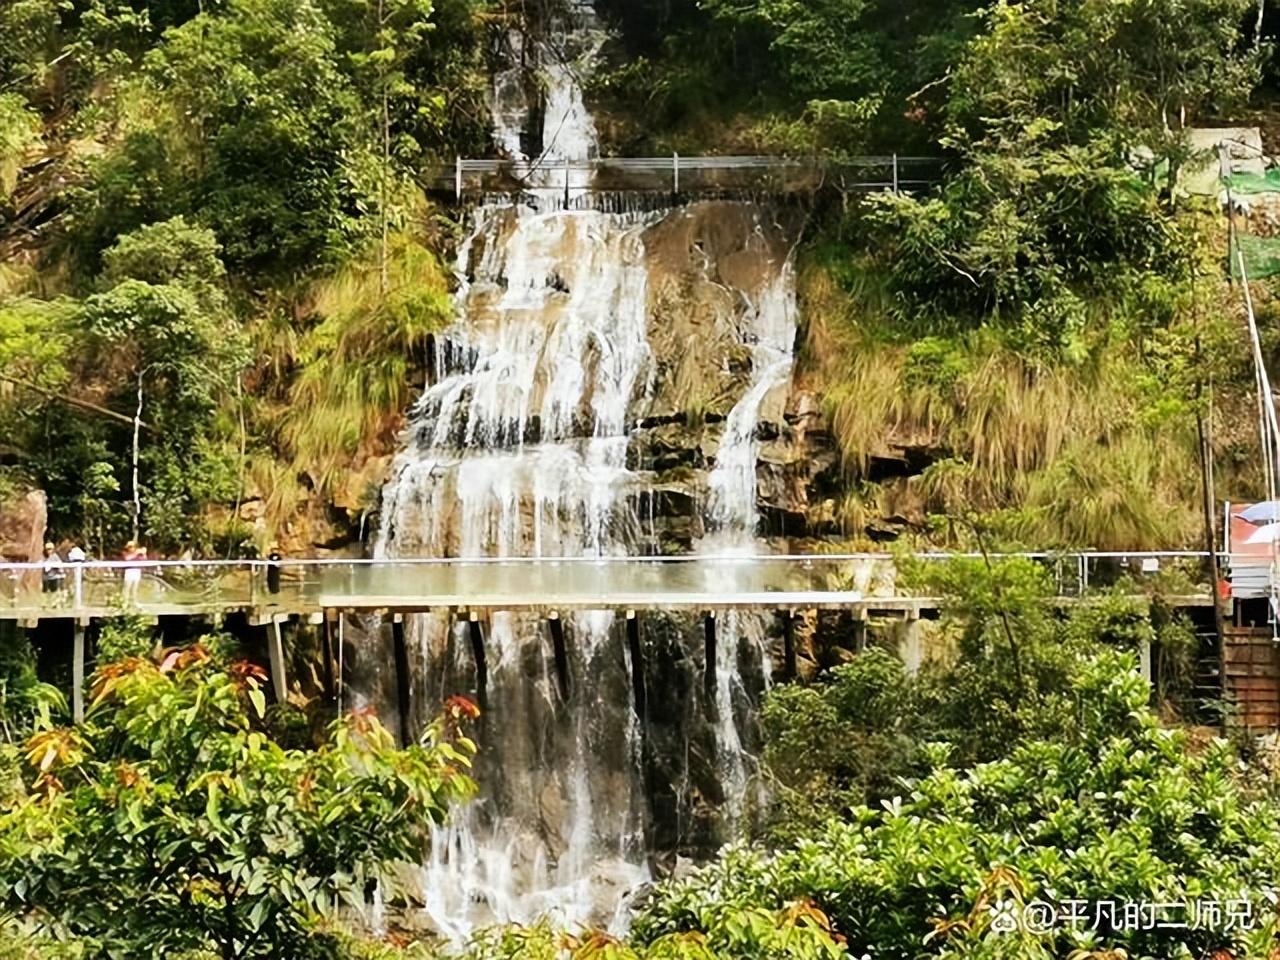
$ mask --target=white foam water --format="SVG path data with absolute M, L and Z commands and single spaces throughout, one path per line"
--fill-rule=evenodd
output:
M 629 443 L 651 397 L 655 375 L 645 234 L 666 216 L 662 211 L 620 214 L 495 203 L 478 207 L 457 258 L 457 319 L 439 340 L 435 377 L 416 405 L 385 490 L 375 553 L 379 557 L 605 557 L 637 554 L 653 539 L 652 476 L 628 464 Z M 563 622 L 572 687 L 564 691 L 548 648 L 546 623 L 528 615 L 494 614 L 482 629 L 488 676 L 477 776 L 482 792 L 437 832 L 419 881 L 427 922 L 442 935 L 460 941 L 481 925 L 549 917 L 561 923 L 625 927 L 627 898 L 651 878 L 643 755 L 645 729 L 635 709 L 625 625 L 611 612 L 579 612 Z M 544 171 L 533 178 L 536 189 L 556 193 L 555 162 L 595 156 L 595 127 L 583 103 L 580 77 L 599 48 L 601 33 L 588 3 L 574 6 L 559 44 L 513 37 L 508 46 L 522 62 L 498 73 L 491 101 L 498 149 Z M 795 328 L 794 290 L 787 264 L 743 315 L 743 340 L 751 345 L 751 379 L 726 420 L 705 496 L 708 532 L 700 551 L 750 553 L 756 526 L 756 427 L 769 396 L 788 381 Z M 730 814 L 739 813 L 751 768 L 739 729 L 745 696 L 737 662 L 742 644 L 764 650 L 760 620 L 729 615 L 722 620 L 715 670 L 715 765 Z M 435 614 L 414 617 L 406 630 L 419 668 L 413 682 L 415 700 L 429 705 L 470 686 L 475 676 L 470 625 Z M 523 73 L 531 64 L 545 90 L 543 158 L 524 158 L 520 143 L 529 112 Z

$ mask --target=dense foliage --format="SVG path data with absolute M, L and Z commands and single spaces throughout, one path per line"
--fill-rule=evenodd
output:
M 872 948 L 876 957 L 1052 958 L 1080 950 L 1099 956 L 1123 948 L 1129 956 L 1208 956 L 1225 947 L 1236 956 L 1265 957 L 1276 939 L 1275 918 L 1266 894 L 1276 885 L 1280 805 L 1240 784 L 1238 758 L 1227 742 L 1193 743 L 1186 733 L 1165 729 L 1147 707 L 1148 685 L 1136 673 L 1131 655 L 1107 654 L 1075 660 L 1064 691 L 1074 721 L 1051 738 L 1013 741 L 1007 757 L 965 769 L 948 765 L 949 748 L 940 744 L 929 748 L 930 771 L 905 783 L 897 796 L 877 806 L 859 806 L 774 853 L 739 846 L 690 879 L 666 885 L 636 923 L 641 939 L 677 930 L 697 929 L 724 909 L 771 909 L 791 898 L 811 897 L 855 951 Z M 1121 920 L 1027 926 L 1023 906 L 1037 900 L 1059 907 L 1075 902 L 1174 903 L 1188 929 L 1126 927 Z M 1249 901 L 1250 931 L 1223 924 L 1191 931 L 1191 906 L 1201 900 Z M 1003 904 L 1015 909 L 1018 930 L 993 928 Z
M 244 533 L 227 510 L 246 499 L 273 495 L 273 526 L 285 522 L 301 488 L 323 489 L 371 443 L 382 443 L 404 408 L 425 335 L 447 316 L 436 224 L 413 183 L 416 169 L 444 151 L 483 152 L 484 0 L 406 0 L 373 6 L 341 0 L 248 0 L 204 5 L 26 0 L 0 8 L 0 187 L 0 415 L 7 423 L 0 463 L 7 487 L 36 485 L 48 492 L 53 530 L 108 553 L 136 534 L 165 549 L 240 549 Z
M 283 750 L 260 730 L 266 707 L 259 669 L 244 662 L 219 663 L 204 646 L 166 651 L 160 663 L 134 656 L 102 666 L 93 677 L 93 704 L 84 727 L 69 729 L 41 724 L 25 745 L 30 792 L 0 814 L 0 895 L 4 908 L 49 937 L 76 941 L 96 955 L 116 957 L 173 956 L 185 950 L 208 950 L 223 958 L 324 955 L 316 924 L 341 903 L 363 904 L 369 884 L 394 888 L 393 863 L 421 858 L 429 827 L 442 820 L 449 805 L 472 790 L 465 772 L 473 748 L 458 726 L 474 709 L 460 701 L 415 744 L 398 750 L 391 735 L 370 715 L 355 714 L 336 721 L 318 750 Z
M 1055 738 L 1077 727 L 1079 708 L 1069 683 L 1077 664 L 1100 652 L 1138 653 L 1141 648 L 1161 650 L 1166 668 L 1156 681 L 1166 708 L 1174 706 L 1195 641 L 1187 622 L 1163 615 L 1158 604 L 1135 596 L 1129 583 L 1097 594 L 1065 611 L 1053 605 L 1054 587 L 1043 567 L 1025 560 L 1002 561 L 988 569 L 982 560 L 957 560 L 919 570 L 924 592 L 947 597 L 947 611 L 932 645 L 949 653 L 931 657 L 913 674 L 896 654 L 875 646 L 824 673 L 816 684 L 780 686 L 769 693 L 762 714 L 767 740 L 765 757 L 773 784 L 774 808 L 768 824 L 768 837 L 791 840 L 862 805 L 874 806 L 901 793 L 901 777 L 925 774 L 934 743 L 947 743 L 949 762 L 960 769 L 1006 756 L 1014 743 Z

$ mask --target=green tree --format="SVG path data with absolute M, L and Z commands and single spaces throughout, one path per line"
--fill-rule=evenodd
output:
M 210 950 L 224 958 L 313 956 L 316 920 L 345 903 L 362 904 L 370 882 L 394 887 L 393 864 L 420 861 L 430 827 L 442 821 L 450 804 L 471 794 L 466 773 L 473 747 L 458 727 L 475 709 L 462 700 L 425 732 L 421 742 L 401 749 L 371 714 L 353 714 L 335 722 L 323 747 L 313 751 L 284 750 L 259 731 L 266 705 L 258 669 L 242 663 L 219 665 L 200 645 L 166 652 L 160 664 L 134 657 L 99 668 L 93 679 L 92 705 L 83 729 L 42 729 L 27 742 L 27 756 L 33 778 L 29 797 L 0 814 L 0 893 L 6 909 L 56 936 L 84 938 L 106 957 L 170 957 L 184 950 Z
M 117 371 L 135 402 L 130 463 L 136 537 L 140 531 L 144 487 L 149 490 L 148 532 L 170 543 L 183 539 L 187 517 L 200 503 L 231 499 L 236 484 L 227 448 L 218 444 L 218 426 L 212 418 L 222 398 L 231 394 L 247 358 L 245 346 L 228 311 L 220 284 L 223 272 L 216 241 L 209 229 L 190 226 L 180 218 L 147 226 L 122 238 L 104 253 L 104 291 L 85 299 L 81 323 L 101 362 Z M 149 478 L 144 484 L 139 471 L 145 464 Z M 148 439 L 144 456 L 142 445 L 144 428 Z
M 341 260 L 367 232 L 361 216 L 373 205 L 373 157 L 356 90 L 339 67 L 334 28 L 319 7 L 308 0 L 229 0 L 171 30 L 145 60 L 146 76 L 182 122 L 170 138 L 183 145 L 183 155 L 168 157 L 190 176 L 189 205 L 215 231 L 227 262 L 238 269 L 287 275 Z

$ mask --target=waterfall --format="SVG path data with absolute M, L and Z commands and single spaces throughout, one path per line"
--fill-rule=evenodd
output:
M 456 320 L 440 339 L 432 384 L 419 399 L 385 487 L 375 553 L 379 557 L 606 557 L 652 553 L 664 545 L 660 499 L 672 491 L 648 454 L 658 427 L 684 417 L 686 380 L 713 381 L 727 412 L 684 450 L 695 516 L 679 518 L 691 529 L 686 546 L 706 554 L 755 551 L 757 425 L 786 393 L 795 331 L 794 285 L 783 233 L 758 206 L 728 203 L 616 214 L 541 202 L 537 192 L 564 195 L 553 161 L 595 155 L 594 127 L 577 80 L 602 37 L 588 3 L 575 6 L 558 45 L 512 35 L 507 48 L 538 72 L 545 97 L 542 168 L 529 159 L 532 203 L 495 202 L 478 207 L 457 256 Z M 714 665 L 702 664 L 702 627 L 690 618 L 644 612 L 646 663 L 633 665 L 625 620 L 610 611 L 566 614 L 563 626 L 571 684 L 562 690 L 549 644 L 547 623 L 532 615 L 499 613 L 479 625 L 488 674 L 477 774 L 482 793 L 437 832 L 419 881 L 428 922 L 445 936 L 460 940 L 479 925 L 549 916 L 562 923 L 625 927 L 627 898 L 650 880 L 656 857 L 719 842 L 716 823 L 742 814 L 751 765 L 753 703 L 769 673 L 760 618 L 723 615 Z M 412 649 L 414 710 L 421 723 L 451 694 L 476 691 L 472 625 L 434 614 L 413 617 L 405 632 Z M 498 148 L 523 160 L 527 86 L 514 63 L 496 76 L 491 103 Z M 635 665 L 655 690 L 642 714 L 631 682 Z M 714 696 L 704 699 L 703 671 L 714 672 Z

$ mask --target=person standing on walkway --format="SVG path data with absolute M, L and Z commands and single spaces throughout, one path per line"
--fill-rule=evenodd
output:
M 65 580 L 65 572 L 62 559 L 57 552 L 53 543 L 47 541 L 44 545 L 44 558 L 42 570 L 42 589 L 45 594 L 60 594 Z
M 269 548 L 268 557 L 268 564 L 266 568 L 266 580 L 268 592 L 272 594 L 279 594 L 281 586 L 281 569 L 280 562 L 283 558 L 279 548 L 278 544 L 272 543 Z
M 75 607 L 79 609 L 83 604 L 83 596 L 84 564 L 87 559 L 86 551 L 77 543 L 73 542 L 67 553 L 66 559 L 72 570 L 74 590 L 73 598 Z
M 123 598 L 126 604 L 136 604 L 142 575 L 142 568 L 139 562 L 145 560 L 147 555 L 146 548 L 141 546 L 135 541 L 129 541 L 125 546 L 122 556 L 122 561 L 135 564 L 124 569 L 123 580 Z

